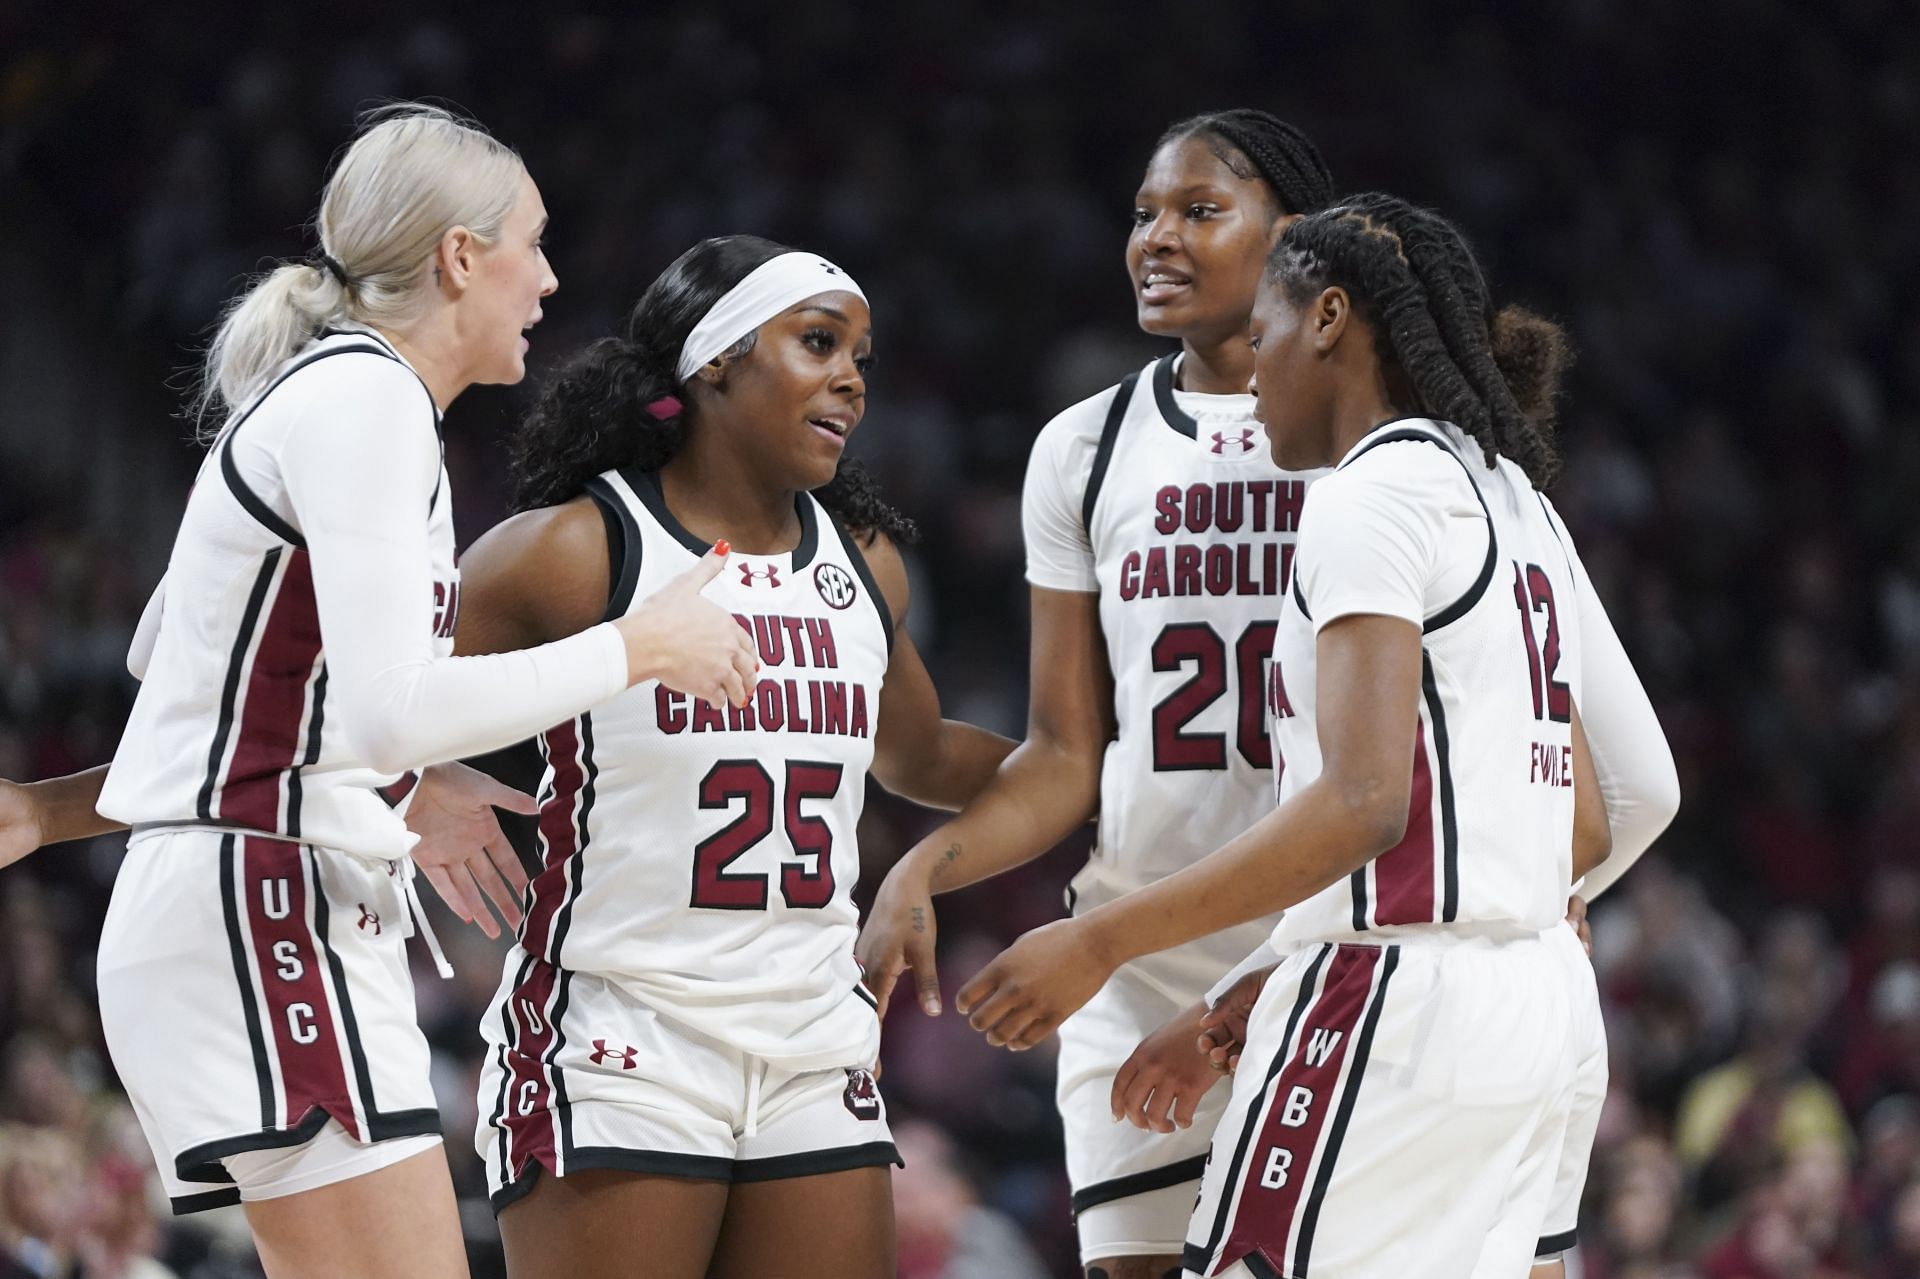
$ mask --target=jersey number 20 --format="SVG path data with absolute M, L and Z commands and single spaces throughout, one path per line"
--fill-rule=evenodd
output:
M 696 909 L 765 910 L 769 904 L 769 874 L 729 872 L 727 867 L 772 833 L 776 810 L 774 780 L 759 760 L 737 759 L 718 761 L 699 785 L 698 804 L 703 809 L 729 809 L 735 801 L 744 801 L 744 809 L 736 819 L 696 846 L 690 902 Z M 830 800 L 838 794 L 845 768 L 841 764 L 788 761 L 784 789 L 784 822 L 789 842 L 803 860 L 783 863 L 779 872 L 781 893 L 788 908 L 819 909 L 831 902 L 835 886 L 831 862 L 833 834 L 825 818 L 800 811 L 804 800 Z
M 1154 771 L 1218 771 L 1227 768 L 1226 733 L 1187 732 L 1184 727 L 1238 683 L 1236 746 L 1243 758 L 1255 768 L 1271 768 L 1271 747 L 1263 716 L 1264 665 L 1271 653 L 1275 631 L 1274 622 L 1251 623 L 1234 644 L 1231 674 L 1226 642 L 1207 622 L 1168 624 L 1150 648 L 1153 670 L 1164 673 L 1194 665 L 1194 675 L 1155 705 L 1152 715 Z

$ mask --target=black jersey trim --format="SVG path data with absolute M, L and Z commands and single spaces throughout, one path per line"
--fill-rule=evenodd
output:
M 229 1187 L 197 1194 L 170 1197 L 169 1204 L 173 1215 L 182 1216 L 223 1207 L 235 1206 L 241 1203 L 238 1187 Z
M 566 1088 L 563 1068 L 558 1061 L 559 1054 L 566 1045 L 565 1016 L 570 1005 L 573 970 L 561 968 L 555 970 L 558 975 L 558 992 L 549 1013 L 549 1023 L 554 1032 L 554 1041 L 546 1058 L 549 1078 L 554 1096 L 554 1115 L 558 1141 L 558 1153 L 565 1166 L 571 1169 L 574 1152 L 572 1115 L 572 1104 Z
M 888 602 L 880 590 L 864 555 L 851 535 L 838 519 L 828 515 L 851 564 L 873 603 L 885 640 L 889 662 L 894 650 L 896 625 Z
M 1426 620 L 1422 627 L 1423 633 L 1430 634 L 1464 617 L 1481 599 L 1492 580 L 1498 556 L 1497 537 L 1490 509 L 1465 459 L 1443 439 L 1431 432 L 1405 427 L 1379 435 L 1340 463 L 1341 470 L 1375 448 L 1388 443 L 1403 441 L 1421 441 L 1439 448 L 1460 465 L 1483 511 L 1488 535 L 1488 546 L 1481 570 L 1474 582 L 1458 600 Z
M 1158 360 L 1153 368 L 1152 387 L 1158 409 L 1168 426 L 1190 439 L 1197 439 L 1198 422 L 1180 407 L 1175 396 L 1174 379 L 1178 353 L 1172 353 Z
M 297 841 L 301 835 L 301 815 L 303 803 L 303 769 L 316 763 L 321 752 L 324 721 L 324 703 L 327 681 L 327 669 L 323 660 L 309 683 L 307 695 L 309 709 L 306 748 L 287 771 L 287 836 Z
M 607 480 L 596 476 L 586 484 L 586 492 L 600 512 L 607 541 L 609 560 L 609 600 L 602 621 L 613 621 L 625 616 L 631 606 L 641 571 L 644 545 L 638 524 L 627 504 Z
M 1450 745 L 1444 711 L 1430 654 L 1422 648 L 1422 691 L 1432 724 L 1434 743 L 1434 768 L 1441 806 L 1443 859 L 1443 900 L 1441 922 L 1452 923 L 1457 919 L 1459 901 L 1459 873 L 1456 810 L 1450 767 Z
M 1091 546 L 1093 516 L 1111 461 L 1119 431 L 1131 404 L 1141 371 L 1137 370 L 1119 382 L 1114 398 L 1108 408 L 1096 449 L 1082 503 L 1082 522 Z
M 310 354 L 298 360 L 283 372 L 236 417 L 224 427 L 214 446 L 219 452 L 221 472 L 230 491 L 246 512 L 277 538 L 294 546 L 305 547 L 304 537 L 280 516 L 245 483 L 232 456 L 232 443 L 238 429 L 263 405 L 273 392 L 298 372 L 322 360 L 343 354 L 362 353 L 372 354 L 408 367 L 390 347 L 376 339 L 374 345 L 345 345 Z M 330 330 L 321 333 L 322 338 L 348 335 L 346 331 Z M 435 430 L 439 434 L 439 414 L 435 408 Z
M 1076 1215 L 1100 1205 L 1197 1180 L 1203 1175 L 1207 1161 L 1207 1155 L 1201 1155 L 1143 1172 L 1095 1183 L 1072 1193 L 1071 1210 Z
M 209 753 L 207 770 L 197 799 L 196 812 L 201 821 L 214 821 L 213 801 L 220 784 L 227 744 L 233 730 L 239 687 L 247 665 L 246 658 L 253 641 L 266 598 L 285 548 L 276 546 L 266 552 L 245 606 L 223 686 L 216 729 Z
M 905 1166 L 894 1142 L 885 1140 L 856 1145 L 757 1159 L 734 1160 L 731 1179 L 737 1184 L 807 1177 L 871 1167 Z
M 1209 1258 L 1219 1249 L 1235 1205 L 1232 1189 L 1237 1183 L 1249 1149 L 1261 1125 L 1263 1105 L 1251 1105 L 1248 1109 L 1239 1138 L 1226 1171 L 1226 1177 L 1207 1242 L 1200 1251 L 1201 1261 L 1197 1266 L 1188 1262 L 1188 1268 L 1205 1272 Z M 1261 1095 L 1265 1095 L 1290 1058 L 1295 1032 L 1304 1013 L 1313 1000 L 1320 973 L 1335 950 L 1332 944 L 1324 942 L 1300 980 L 1298 995 L 1289 1015 L 1282 1039 L 1267 1069 Z
M 615 1147 L 581 1147 L 569 1163 L 569 1171 L 601 1170 L 724 1182 L 732 1181 L 733 1161 L 724 1157 L 632 1150 Z M 489 1202 L 496 1217 L 533 1191 L 541 1177 L 549 1174 L 542 1164 L 530 1163 L 525 1173 L 490 1194 Z
M 659 525 L 686 548 L 701 556 L 712 550 L 711 544 L 700 539 L 684 527 L 668 508 L 658 472 L 628 468 L 620 473 Z M 795 511 L 801 527 L 800 540 L 791 553 L 791 566 L 795 573 L 809 565 L 817 553 L 819 535 L 810 494 L 798 493 L 795 497 Z
M 1363 1083 L 1371 1048 L 1387 995 L 1389 983 L 1399 961 L 1399 946 L 1389 945 L 1382 948 L 1381 969 L 1360 1034 L 1354 1048 L 1354 1055 L 1316 1173 L 1313 1185 L 1302 1210 L 1293 1260 L 1293 1273 L 1303 1276 L 1309 1274 L 1310 1255 L 1317 1224 L 1340 1148 L 1344 1140 Z
M 562 957 L 564 940 L 569 931 L 574 904 L 581 895 L 584 871 L 584 854 L 591 841 L 589 821 L 597 793 L 597 766 L 594 761 L 594 742 L 591 712 L 583 712 L 579 717 L 578 747 L 582 774 L 581 793 L 577 817 L 573 820 L 575 850 L 569 859 L 572 863 L 567 894 L 559 907 L 548 939 L 546 961 L 555 969 L 565 969 Z
M 1554 1235 L 1541 1237 L 1536 1246 L 1535 1256 L 1537 1260 L 1549 1259 L 1574 1247 L 1578 1241 L 1578 1229 L 1573 1229 Z
M 235 882 L 235 835 L 229 834 L 221 837 L 219 864 L 223 916 L 228 935 L 231 956 L 257 1081 L 262 1129 L 272 1128 L 276 1118 L 275 1093 L 259 1011 L 256 1006 L 250 966 L 246 956 L 243 926 L 239 916 L 239 905 Z

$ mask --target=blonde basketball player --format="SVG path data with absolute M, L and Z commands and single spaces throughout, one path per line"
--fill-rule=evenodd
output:
M 958 808 L 990 777 L 1012 744 L 942 717 L 935 691 L 904 627 L 908 581 L 895 542 L 912 531 L 842 451 L 864 414 L 872 328 L 864 292 L 839 266 L 751 236 L 703 241 L 669 266 L 636 303 L 623 336 L 601 340 L 559 374 L 522 432 L 517 448 L 521 513 L 479 541 L 466 556 L 461 651 L 485 652 L 557 641 L 632 612 L 633 602 L 688 569 L 723 532 L 734 556 L 710 592 L 752 637 L 763 669 L 749 701 L 735 707 L 649 683 L 546 730 L 540 856 L 525 920 L 488 1016 L 478 1138 L 514 1279 L 646 1275 L 667 1279 L 884 1279 L 894 1273 L 889 1165 L 898 1161 L 874 1075 L 880 1023 L 854 957 L 857 830 L 868 772 L 892 791 L 932 806 Z
M 342 158 L 322 197 L 314 262 L 279 267 L 229 311 L 208 354 L 207 407 L 224 413 L 130 661 L 143 683 L 97 805 L 102 817 L 133 827 L 97 954 L 101 1015 L 113 1061 L 140 1117 L 177 1212 L 241 1201 L 269 1276 L 462 1276 L 467 1268 L 404 950 L 416 914 L 405 812 L 412 803 L 452 804 L 485 840 L 484 804 L 504 793 L 469 779 L 424 797 L 411 770 L 510 743 L 646 679 L 720 699 L 744 697 L 755 660 L 728 615 L 697 594 L 720 560 L 663 587 L 655 608 L 529 652 L 482 658 L 451 657 L 460 593 L 439 414 L 468 384 L 520 380 L 529 330 L 557 284 L 543 253 L 541 196 L 518 156 L 474 126 L 437 109 L 404 105 L 377 113 Z M 45 805 L 31 824 L 47 839 L 90 825 L 68 802 Z M 461 873 L 491 861 L 476 844 Z
M 1362 196 L 1296 223 L 1277 248 L 1254 311 L 1256 394 L 1277 462 L 1337 467 L 1309 493 L 1293 583 L 1280 617 L 1267 695 L 1282 802 L 1268 817 L 1200 863 L 1087 915 L 1031 932 L 965 986 L 957 1003 L 994 1042 L 1029 1048 L 1090 997 L 1118 964 L 1282 908 L 1273 948 L 1284 957 L 1248 1017 L 1245 1046 L 1188 1236 L 1185 1269 L 1200 1276 L 1522 1275 L 1534 1262 L 1573 1112 L 1587 1020 L 1568 999 L 1580 949 L 1561 922 L 1572 880 L 1576 703 L 1583 685 L 1579 594 L 1564 533 L 1537 489 L 1558 465 L 1544 420 L 1521 409 L 1550 395 L 1557 335 L 1536 318 L 1493 310 L 1477 265 L 1454 227 L 1391 196 Z
M 912 968 L 922 1006 L 938 1011 L 934 897 L 1036 858 L 1099 810 L 1098 841 L 1074 884 L 1077 910 L 1089 910 L 1182 867 L 1255 821 L 1271 805 L 1270 751 L 1261 708 L 1263 675 L 1307 485 L 1317 473 L 1283 471 L 1269 457 L 1245 387 L 1253 363 L 1245 326 L 1265 258 L 1280 228 L 1331 198 L 1332 180 L 1311 141 L 1268 113 L 1242 108 L 1178 122 L 1157 143 L 1138 189 L 1125 258 L 1143 330 L 1180 341 L 1180 348 L 1054 419 L 1038 437 L 1026 476 L 1024 527 L 1032 602 L 1031 701 L 1028 738 L 977 802 L 915 847 L 887 877 L 861 939 L 862 958 L 884 1003 L 903 969 Z M 1124 966 L 1063 1030 L 1057 1093 L 1083 1264 L 1089 1279 L 1158 1279 L 1176 1267 L 1211 1128 L 1227 1097 L 1193 1047 L 1205 992 L 1271 929 L 1269 920 Z M 1178 1111 L 1161 1089 L 1152 1133 L 1117 1122 L 1110 1101 L 1115 1075 L 1142 1037 L 1179 1013 L 1165 1037 L 1185 1061 Z

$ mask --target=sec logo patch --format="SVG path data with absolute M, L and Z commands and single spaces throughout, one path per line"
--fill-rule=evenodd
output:
M 851 606 L 857 598 L 857 587 L 852 575 L 838 565 L 831 563 L 822 563 L 815 568 L 814 581 L 821 598 L 830 606 L 838 610 L 843 610 Z

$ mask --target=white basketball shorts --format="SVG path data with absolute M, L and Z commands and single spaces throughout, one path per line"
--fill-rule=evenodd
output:
M 97 959 L 100 1011 L 111 1058 L 140 1120 L 176 1213 L 293 1193 L 363 1174 L 437 1143 L 440 1125 L 429 1077 L 430 1050 L 417 1024 L 412 980 L 403 945 L 410 930 L 401 878 L 382 864 L 267 836 L 194 828 L 145 832 L 132 841 L 116 879 Z M 317 1141 L 332 1120 L 339 1132 Z
M 1215 1137 L 1183 1262 L 1191 1275 L 1350 1279 L 1527 1274 L 1550 1206 L 1572 1110 L 1578 1062 L 1578 1018 L 1569 1004 L 1565 953 L 1549 934 L 1497 939 L 1456 934 L 1408 936 L 1386 944 L 1312 944 L 1290 955 L 1274 973 L 1254 1011 L 1228 1108 Z
M 1164 1135 L 1142 1130 L 1112 1116 L 1111 1092 L 1116 1073 L 1143 1039 L 1184 1009 L 1160 987 L 1143 979 L 1132 964 L 1120 968 L 1092 999 L 1061 1026 L 1056 1099 L 1064 1127 L 1067 1162 L 1082 1264 L 1124 1256 L 1180 1256 L 1213 1132 L 1226 1106 L 1230 1090 L 1224 1078 L 1201 1099 L 1192 1127 Z
M 781 1069 L 655 1011 L 616 983 L 594 974 L 554 968 L 516 946 L 508 952 L 502 984 L 481 1028 L 487 1042 L 478 1099 L 477 1150 L 487 1165 L 490 1195 L 497 1214 L 532 1190 L 541 1172 L 559 1176 L 587 1168 L 736 1182 L 774 1180 L 901 1163 L 870 1065 L 794 1072 Z

